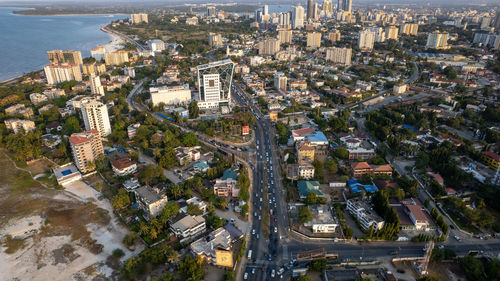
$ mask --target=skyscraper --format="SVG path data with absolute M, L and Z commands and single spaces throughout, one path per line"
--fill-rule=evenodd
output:
M 283 27 L 286 26 L 288 27 L 290 24 L 290 13 L 288 12 L 284 12 L 279 14 L 279 20 L 278 24 Z
M 131 14 L 131 16 L 130 20 L 132 24 L 139 24 L 145 22 L 143 23 L 148 23 L 148 14 L 142 13 L 138 13 L 140 14 Z
M 222 37 L 219 33 L 215 33 L 209 32 L 208 41 L 209 41 L 209 45 L 210 47 L 214 47 L 223 46 Z
M 322 8 L 326 16 L 330 17 L 333 13 L 333 5 L 332 0 L 324 0 Z
M 370 51 L 373 49 L 375 38 L 375 32 L 372 32 L 374 31 L 367 29 L 365 29 L 359 32 L 358 45 L 362 52 L 363 51 Z
M 105 95 L 104 88 L 101 84 L 100 77 L 96 75 L 92 74 L 91 74 L 89 78 L 91 93 L 95 95 L 103 96 Z
M 69 140 L 75 163 L 78 169 L 83 173 L 85 173 L 94 170 L 94 167 L 88 165 L 98 159 L 99 156 L 104 154 L 104 152 L 101 139 L 97 130 L 93 129 L 84 132 L 72 134 L 69 138 Z
M 292 37 L 292 30 L 288 29 L 278 30 L 278 36 L 280 43 L 291 43 Z
M 401 34 L 410 35 L 415 35 L 415 37 L 418 33 L 418 29 L 419 25 L 414 23 L 405 23 L 400 26 L 400 32 Z
M 313 0 L 308 0 L 307 3 L 307 20 L 312 20 L 314 16 L 314 4 Z
M 293 8 L 292 16 L 293 20 L 293 27 L 294 29 L 301 28 L 304 26 L 304 8 L 299 4 Z
M 277 53 L 280 49 L 280 40 L 279 40 L 275 38 L 268 38 L 258 44 L 259 54 L 262 55 L 273 55 Z
M 351 12 L 352 0 L 338 0 L 338 10 L 340 11 Z
M 81 69 L 79 65 L 71 64 L 63 64 L 61 65 L 48 65 L 44 67 L 44 70 L 47 81 L 47 83 L 52 85 L 57 84 L 61 82 L 74 80 L 78 81 L 82 81 Z
M 269 14 L 268 9 L 268 5 L 264 5 L 262 9 L 263 13 L 263 15 L 268 15 Z
M 234 64 L 230 59 L 213 62 L 206 64 L 197 66 L 197 81 L 199 97 L 198 98 L 198 106 L 203 109 L 208 109 L 210 108 L 215 109 L 222 105 L 227 105 L 231 100 L 231 86 L 234 69 Z
M 283 72 L 276 72 L 274 75 L 274 87 L 276 87 L 278 89 L 286 90 L 287 84 L 287 78 Z
M 323 35 L 319 32 L 311 32 L 307 34 L 307 47 L 313 47 L 315 48 L 320 47 L 321 43 L 321 35 Z
M 385 28 L 385 35 L 386 39 L 389 39 L 398 40 L 398 28 L 394 26 L 389 26 Z
M 215 17 L 217 16 L 216 7 L 212 6 L 208 6 L 210 7 L 207 7 L 207 17 Z
M 98 101 L 94 100 L 90 100 L 84 103 L 83 102 L 81 109 L 86 131 L 88 130 L 96 129 L 102 137 L 109 135 L 111 133 L 111 129 L 108 112 L 106 105 Z

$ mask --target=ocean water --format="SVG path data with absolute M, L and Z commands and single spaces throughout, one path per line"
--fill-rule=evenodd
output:
M 100 27 L 110 22 L 118 19 L 127 18 L 127 15 L 79 15 L 57 16 L 30 16 L 16 15 L 11 12 L 17 9 L 9 8 L 0 8 L 0 82 L 25 73 L 41 69 L 49 62 L 45 51 L 57 49 L 70 50 L 77 50 L 81 51 L 83 57 L 90 56 L 90 50 L 99 45 L 105 44 L 111 41 L 111 36 L 101 31 Z

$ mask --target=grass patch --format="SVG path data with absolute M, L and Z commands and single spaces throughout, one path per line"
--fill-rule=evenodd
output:
M 2 243 L 4 247 L 6 247 L 5 253 L 9 254 L 13 254 L 19 250 L 24 248 L 26 247 L 26 243 L 24 239 L 13 239 L 11 235 L 7 235 L 4 239 L 3 243 Z

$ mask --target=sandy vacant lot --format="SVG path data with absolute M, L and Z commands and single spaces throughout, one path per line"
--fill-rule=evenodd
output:
M 133 253 L 120 244 L 128 229 L 121 226 L 113 214 L 109 202 L 99 197 L 99 193 L 83 182 L 77 182 L 63 190 L 47 189 L 33 179 L 28 171 L 16 168 L 4 152 L 0 150 L 0 166 L 5 168 L 0 170 L 0 272 L 2 272 L 1 280 L 90 280 L 117 279 L 117 261 L 109 258 L 113 250 L 119 248 L 125 252 L 123 260 L 140 251 L 143 247 L 137 247 Z

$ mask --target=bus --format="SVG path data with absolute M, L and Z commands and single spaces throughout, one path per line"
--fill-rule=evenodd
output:
M 248 253 L 248 257 L 247 255 L 248 260 L 250 260 L 252 256 L 252 250 L 249 250 Z

